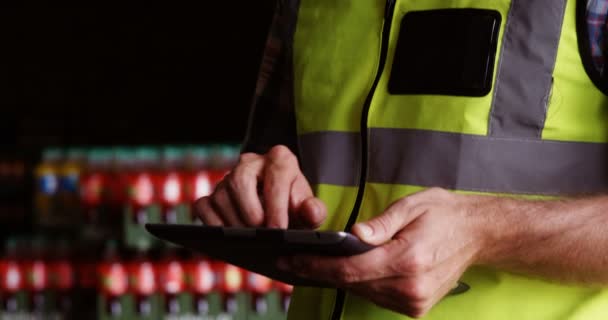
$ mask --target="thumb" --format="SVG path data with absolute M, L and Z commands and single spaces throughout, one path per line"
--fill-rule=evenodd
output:
M 382 245 L 390 240 L 399 232 L 403 229 L 421 214 L 417 213 L 408 206 L 404 198 L 390 206 L 384 213 L 366 222 L 358 223 L 353 226 L 352 233 L 365 242 L 374 245 Z

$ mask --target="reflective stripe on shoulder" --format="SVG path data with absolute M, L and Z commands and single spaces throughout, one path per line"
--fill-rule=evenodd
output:
M 562 28 L 566 5 L 566 0 L 513 0 L 506 23 L 503 39 L 503 44 L 498 64 L 495 93 L 489 124 L 489 134 L 498 137 L 540 138 L 543 130 L 546 116 L 546 109 L 552 85 L 552 80 Z

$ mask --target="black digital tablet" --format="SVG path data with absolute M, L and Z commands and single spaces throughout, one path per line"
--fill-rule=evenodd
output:
M 337 256 L 352 256 L 364 253 L 375 248 L 349 233 L 343 232 L 304 230 L 289 230 L 279 229 L 218 227 L 191 225 L 161 224 L 146 224 L 146 229 L 157 238 L 170 242 L 185 248 L 199 252 L 211 258 L 223 261 L 282 282 L 293 285 L 330 288 L 335 287 L 329 284 L 298 277 L 293 274 L 279 270 L 276 266 L 278 257 L 297 255 Z M 449 294 L 453 295 L 462 293 L 470 289 L 465 283 L 459 282 Z
M 363 242 L 350 233 L 307 230 L 294 230 L 251 228 L 238 228 L 166 224 L 146 224 L 146 229 L 157 238 L 167 241 L 188 249 L 194 250 L 214 259 L 223 261 L 285 283 L 302 286 L 331 287 L 330 285 L 298 277 L 290 273 L 279 270 L 276 266 L 277 257 L 297 255 L 350 256 L 361 254 L 375 247 Z

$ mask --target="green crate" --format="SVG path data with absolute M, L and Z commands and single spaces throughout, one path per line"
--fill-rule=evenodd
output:
M 123 219 L 123 234 L 125 246 L 128 248 L 144 251 L 148 250 L 155 246 L 159 246 L 159 240 L 151 235 L 145 230 L 144 225 L 136 223 L 133 219 L 133 208 L 127 205 L 124 210 Z M 160 206 L 156 205 L 152 205 L 146 208 L 146 216 L 147 223 L 158 223 L 161 221 L 160 210 Z

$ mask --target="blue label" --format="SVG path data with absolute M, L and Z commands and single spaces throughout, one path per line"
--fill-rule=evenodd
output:
M 71 193 L 75 193 L 79 192 L 79 178 L 77 174 L 70 174 L 72 175 L 62 176 L 61 178 L 59 187 L 63 190 Z
M 48 195 L 53 195 L 57 192 L 58 186 L 58 179 L 56 175 L 52 174 L 46 174 L 38 178 L 38 186 L 41 193 Z

